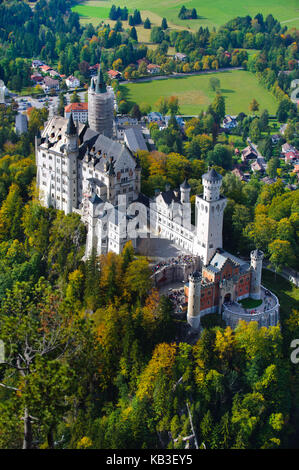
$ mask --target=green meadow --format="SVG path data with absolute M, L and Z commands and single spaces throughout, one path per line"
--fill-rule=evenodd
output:
M 158 80 L 150 80 L 146 82 L 130 83 L 124 85 L 126 98 L 129 102 L 144 103 L 150 104 L 155 111 L 155 104 L 161 96 L 168 97 L 174 95 L 179 98 L 180 110 L 182 114 L 196 115 L 202 110 L 206 109 L 208 105 L 212 102 L 215 96 L 215 92 L 211 90 L 209 80 L 214 74 L 220 81 L 221 92 L 225 98 L 226 104 L 226 112 L 232 114 L 237 114 L 242 111 L 246 113 L 249 112 L 249 105 L 253 98 L 257 100 L 260 106 L 260 111 L 267 108 L 270 114 L 276 113 L 278 104 L 275 98 L 265 89 L 259 84 L 255 76 L 248 71 L 238 70 L 231 70 L 233 71 L 206 74 L 193 76 L 188 76 L 181 78 L 173 78 Z
M 149 3 L 144 0 L 115 0 L 111 1 L 99 0 L 88 0 L 72 8 L 80 14 L 84 22 L 88 20 L 96 25 L 102 19 L 104 20 L 108 18 L 112 3 L 122 7 L 127 6 L 128 10 L 140 9 L 143 20 L 148 16 L 154 25 L 160 25 L 162 17 L 166 17 L 170 27 L 197 30 L 200 25 L 217 28 L 236 16 L 244 16 L 249 15 L 254 17 L 258 13 L 262 13 L 265 17 L 270 13 L 282 23 L 289 28 L 294 27 L 299 27 L 299 7 L 298 0 L 286 0 L 283 2 L 280 0 L 247 0 L 245 3 L 238 0 L 215 0 L 211 3 L 201 0 L 153 0 Z M 199 18 L 195 20 L 179 20 L 178 13 L 183 4 L 188 8 L 196 8 Z

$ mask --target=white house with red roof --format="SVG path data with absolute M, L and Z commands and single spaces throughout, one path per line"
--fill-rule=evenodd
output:
M 120 79 L 122 76 L 121 72 L 120 72 L 116 70 L 112 70 L 112 69 L 107 72 L 109 77 L 111 78 L 109 79 Z
M 71 113 L 75 122 L 76 121 L 83 123 L 86 123 L 88 120 L 88 103 L 82 102 L 78 103 L 70 103 L 69 105 L 65 106 L 64 113 L 64 117 L 68 119 Z
M 65 80 L 65 82 L 68 88 L 76 88 L 80 86 L 80 80 L 77 78 L 71 75 Z

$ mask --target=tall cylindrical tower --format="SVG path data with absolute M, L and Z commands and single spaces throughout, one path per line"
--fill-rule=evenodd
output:
M 202 275 L 197 271 L 189 276 L 188 302 L 187 319 L 190 326 L 195 329 L 198 329 L 200 325 L 200 309 L 201 287 L 201 283 Z
M 220 195 L 220 190 L 222 183 L 222 176 L 219 174 L 213 169 L 207 173 L 202 176 L 203 185 L 204 191 L 203 195 L 203 199 L 207 201 L 215 201 L 219 199 Z
M 190 194 L 191 188 L 186 179 L 185 179 L 183 183 L 180 186 L 180 192 L 181 196 L 180 199 L 182 204 L 185 203 L 190 203 Z
M 262 266 L 264 253 L 257 249 L 251 252 L 251 275 L 250 292 L 250 296 L 254 299 L 260 299 L 261 295 L 261 286 L 262 270 Z
M 96 82 L 92 78 L 91 85 L 88 90 L 88 122 L 91 129 L 110 138 L 112 137 L 113 133 L 114 104 L 114 95 L 111 90 L 107 90 L 101 69 L 99 66 Z

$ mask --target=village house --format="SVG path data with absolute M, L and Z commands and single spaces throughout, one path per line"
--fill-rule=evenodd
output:
M 51 78 L 51 77 L 46 76 L 44 79 L 44 82 L 42 86 L 44 90 L 45 93 L 47 93 L 51 90 L 59 91 L 59 81 Z
M 238 124 L 235 116 L 227 115 L 226 115 L 223 120 L 222 125 L 223 128 L 226 129 L 232 129 L 236 127 L 237 127 Z
M 42 72 L 45 73 L 45 74 L 51 72 L 49 71 L 53 69 L 49 66 L 44 64 L 45 65 L 43 65 L 39 67 Z
M 161 123 L 162 125 L 163 121 L 163 117 L 161 113 L 157 112 L 150 112 L 147 116 L 149 122 L 154 122 Z
M 135 153 L 140 150 L 142 150 L 147 151 L 148 149 L 140 126 L 136 126 L 124 130 L 124 142 L 131 152 Z
M 293 163 L 298 160 L 299 160 L 299 153 L 296 149 L 285 153 L 285 155 L 284 153 L 285 163 Z
M 266 162 L 263 157 L 257 157 L 256 161 L 254 161 L 251 165 L 251 170 L 254 172 L 265 172 L 267 166 Z
M 97 75 L 98 67 L 99 69 L 100 64 L 96 63 L 98 64 L 92 65 L 94 66 L 89 66 L 89 74 L 90 76 L 94 76 Z
M 250 145 L 248 146 L 242 150 L 241 154 L 241 158 L 244 162 L 251 159 L 256 159 L 258 156 L 258 154 L 256 150 Z
M 244 173 L 238 168 L 234 168 L 236 169 L 232 170 L 232 173 L 241 181 L 242 181 L 246 178 L 244 178 Z
M 181 61 L 186 62 L 188 58 L 187 55 L 179 52 L 178 51 L 175 55 L 174 53 L 173 59 L 177 61 Z
M 31 75 L 30 79 L 35 83 L 42 83 L 44 79 L 42 75 L 38 74 L 35 74 Z
M 80 86 L 80 80 L 77 78 L 71 75 L 65 80 L 65 81 L 68 88 L 76 88 Z
M 75 122 L 76 121 L 83 123 L 86 123 L 88 120 L 88 103 L 83 103 L 79 102 L 81 103 L 71 103 L 64 108 L 64 116 L 65 118 L 69 118 L 71 113 Z
M 43 62 L 37 59 L 36 59 L 32 61 L 32 68 L 36 68 L 34 69 L 41 67 L 43 64 L 44 66 Z
M 147 72 L 151 74 L 156 74 L 160 73 L 161 67 L 158 65 L 154 64 L 150 64 L 148 65 L 147 66 Z
M 53 78 L 56 77 L 60 77 L 60 74 L 56 71 L 52 69 L 52 70 L 49 71 L 49 75 Z
M 112 69 L 107 72 L 109 77 L 111 80 L 116 79 L 118 80 L 122 78 L 122 76 L 121 72 L 120 72 L 116 70 L 112 70 Z
M 298 152 L 296 148 L 288 143 L 286 143 L 282 145 L 281 150 L 282 154 L 284 154 L 284 155 L 290 152 L 294 152 L 294 153 Z

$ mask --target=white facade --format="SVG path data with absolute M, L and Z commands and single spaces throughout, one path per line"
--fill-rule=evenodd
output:
M 98 254 L 110 251 L 120 253 L 128 239 L 132 240 L 135 247 L 137 237 L 150 226 L 150 236 L 169 239 L 184 251 L 200 257 L 203 265 L 207 265 L 217 249 L 222 247 L 222 235 L 223 213 L 227 200 L 220 195 L 220 190 L 222 177 L 212 170 L 203 176 L 204 193 L 202 197 L 196 196 L 197 221 L 195 227 L 191 225 L 190 187 L 185 180 L 178 190 L 167 190 L 158 194 L 151 201 L 140 193 L 141 179 L 141 170 L 136 159 L 128 148 L 112 138 L 113 130 L 113 93 L 107 89 L 99 69 L 97 81 L 93 80 L 89 91 L 88 114 L 89 128 L 79 119 L 75 126 L 72 112 L 67 119 L 57 116 L 51 118 L 45 125 L 42 135 L 36 137 L 37 184 L 39 189 L 41 202 L 47 207 L 51 206 L 63 211 L 67 214 L 74 211 L 80 214 L 88 230 L 86 252 L 87 257 L 95 247 Z M 136 213 L 139 217 L 138 224 L 139 231 L 133 227 Z M 101 131 L 96 129 L 98 124 L 106 128 Z M 104 103 L 107 98 L 107 105 L 103 107 L 97 105 Z M 125 203 L 129 206 L 128 211 L 122 207 Z M 126 228 L 128 224 L 133 228 L 133 232 Z M 143 204 L 137 207 L 136 202 Z M 143 205 L 146 198 L 147 206 Z
M 117 223 L 106 226 L 108 219 L 107 211 L 117 207 L 118 197 L 123 196 L 128 204 L 136 199 L 140 191 L 140 170 L 137 166 L 136 161 L 127 148 L 116 142 L 87 128 L 81 122 L 76 128 L 72 116 L 67 120 L 61 117 L 54 117 L 47 122 L 41 136 L 36 137 L 37 184 L 39 189 L 41 203 L 47 207 L 52 207 L 62 210 L 67 214 L 74 211 L 80 213 L 88 228 L 87 245 L 87 255 L 91 252 L 92 247 L 96 247 L 98 254 L 108 251 L 109 247 L 118 254 L 127 240 L 118 233 Z
M 69 76 L 65 81 L 66 84 L 68 88 L 73 89 L 71 88 L 76 88 L 80 86 L 80 80 L 77 78 L 73 76 Z

